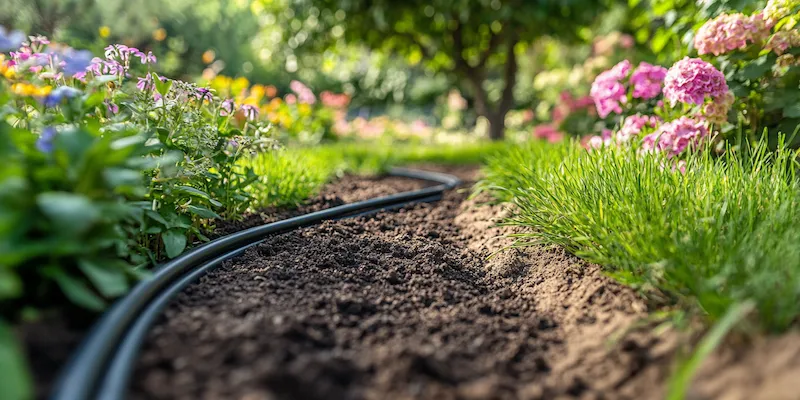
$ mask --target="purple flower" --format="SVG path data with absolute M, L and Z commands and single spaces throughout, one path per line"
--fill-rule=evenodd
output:
M 211 89 L 205 88 L 197 88 L 195 95 L 196 96 L 198 100 L 202 101 L 209 100 L 209 101 L 213 100 L 213 95 L 210 90 Z
M 633 98 L 649 99 L 653 98 L 661 94 L 662 85 L 667 72 L 666 68 L 659 66 L 655 66 L 645 62 L 642 62 L 631 75 L 630 82 L 633 86 Z
M 87 50 L 79 50 L 69 49 L 62 54 L 63 62 L 63 71 L 67 74 L 73 76 L 86 71 L 92 65 L 93 57 L 91 52 Z
M 44 99 L 43 104 L 47 107 L 54 107 L 62 103 L 63 99 L 70 99 L 82 93 L 77 89 L 67 86 L 60 86 L 50 92 Z
M 114 103 L 108 100 L 105 100 L 105 104 L 107 109 L 110 114 L 118 114 L 119 112 L 119 106 Z
M 0 25 L 0 52 L 4 52 L 12 50 L 19 49 L 25 40 L 26 39 L 25 34 L 19 31 L 7 31 L 4 27 Z
M 725 95 L 729 91 L 724 75 L 712 65 L 700 59 L 686 57 L 680 61 L 676 62 L 667 72 L 664 82 L 663 94 L 673 105 L 677 102 L 692 104 L 703 104 L 706 96 L 717 97 Z
M 136 87 L 141 91 L 147 91 L 152 89 L 153 87 L 151 74 L 148 74 L 143 77 L 138 77 L 138 81 Z
M 96 75 L 119 75 L 121 76 L 126 74 L 126 69 L 124 65 L 115 60 L 103 60 L 96 57 L 92 59 L 90 66 L 86 69 Z
M 222 116 L 226 116 L 231 115 L 234 111 L 235 105 L 234 100 L 230 99 L 225 99 L 221 104 L 220 111 L 220 115 Z
M 136 56 L 140 59 L 141 64 L 145 65 L 150 63 L 155 64 L 157 60 L 151 50 L 146 53 L 136 50 L 137 51 L 133 54 Z
M 242 105 L 240 109 L 243 113 L 247 120 L 252 121 L 256 120 L 258 118 L 259 112 L 258 108 L 252 105 L 247 104 L 243 105 Z
M 56 129 L 52 127 L 45 127 L 37 140 L 36 144 L 36 148 L 40 151 L 44 153 L 51 153 L 53 150 L 53 143 L 57 133 Z
M 33 47 L 36 46 L 40 46 L 47 45 L 51 43 L 47 37 L 39 35 L 35 36 L 31 36 L 29 37 L 30 41 L 30 45 Z

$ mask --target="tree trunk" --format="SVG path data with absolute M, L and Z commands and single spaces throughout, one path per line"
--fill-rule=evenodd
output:
M 505 111 L 500 111 L 489 117 L 489 138 L 493 141 L 500 141 L 504 139 L 505 127 L 505 117 L 507 110 Z

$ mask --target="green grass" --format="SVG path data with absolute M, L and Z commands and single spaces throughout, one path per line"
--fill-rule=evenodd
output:
M 465 144 L 456 144 L 432 146 L 420 144 L 376 141 L 374 142 L 344 142 L 312 147 L 288 147 L 262 154 L 246 162 L 253 166 L 261 184 L 254 186 L 252 193 L 256 198 L 256 206 L 296 206 L 316 194 L 324 184 L 345 173 L 368 174 L 379 174 L 385 172 L 389 167 L 419 163 L 432 163 L 453 165 L 466 164 L 479 164 L 489 156 L 506 151 L 516 145 L 506 142 L 488 142 L 482 141 Z
M 502 200 L 514 202 L 516 211 L 507 223 L 528 228 L 519 238 L 524 244 L 537 242 L 560 245 L 579 256 L 604 266 L 607 272 L 622 283 L 635 287 L 663 304 L 678 305 L 682 309 L 704 316 L 709 323 L 715 323 L 742 304 L 753 304 L 755 312 L 739 323 L 739 327 L 757 327 L 769 331 L 782 331 L 796 321 L 800 310 L 800 188 L 796 175 L 796 153 L 783 147 L 771 153 L 762 142 L 746 157 L 731 152 L 714 159 L 708 150 L 689 160 L 685 175 L 662 166 L 671 163 L 662 157 L 637 155 L 632 149 L 607 149 L 589 152 L 572 143 L 549 145 L 535 143 L 490 159 L 486 168 L 486 179 L 479 188 L 492 190 Z

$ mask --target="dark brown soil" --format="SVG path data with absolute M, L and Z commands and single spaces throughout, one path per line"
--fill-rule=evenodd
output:
M 46 398 L 62 365 L 66 362 L 71 352 L 75 349 L 90 326 L 93 319 L 84 314 L 76 315 L 72 312 L 73 317 L 66 317 L 57 313 L 46 315 L 37 321 L 21 324 L 16 327 L 16 334 L 23 343 L 33 371 L 37 398 Z M 393 177 L 360 177 L 347 175 L 323 187 L 319 195 L 297 209 L 277 208 L 269 209 L 247 216 L 243 221 L 231 222 L 223 222 L 215 233 L 215 237 L 271 222 L 347 203 L 421 188 L 430 183 L 419 180 Z
M 453 192 L 439 203 L 418 205 L 395 213 L 333 222 L 277 236 L 216 270 L 179 296 L 153 331 L 139 362 L 131 394 L 135 399 L 444 399 L 659 398 L 673 343 L 666 338 L 635 332 L 612 344 L 610 337 L 646 316 L 644 303 L 632 292 L 609 281 L 597 269 L 554 247 L 504 251 L 494 258 L 486 258 L 510 244 L 492 224 L 501 210 L 496 207 L 476 207 L 463 193 Z
M 330 184 L 323 187 L 319 194 L 305 203 L 295 207 L 273 207 L 261 210 L 257 212 L 245 215 L 241 221 L 223 221 L 219 223 L 211 236 L 217 237 L 280 220 L 353 202 L 422 188 L 432 183 L 419 180 L 396 177 L 369 177 L 346 175 Z

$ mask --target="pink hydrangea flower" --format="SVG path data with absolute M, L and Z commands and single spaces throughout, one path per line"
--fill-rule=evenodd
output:
M 654 128 L 659 124 L 660 120 L 657 116 L 645 116 L 636 114 L 625 118 L 621 126 L 614 136 L 615 142 L 622 143 L 630 141 L 634 136 L 638 136 L 645 128 Z
M 729 91 L 723 95 L 715 98 L 703 107 L 703 116 L 710 122 L 717 124 L 722 124 L 728 121 L 728 112 L 735 100 L 735 97 L 733 93 Z
M 611 146 L 613 143 L 612 139 L 613 135 L 612 131 L 608 129 L 604 129 L 600 135 L 589 136 L 585 137 L 582 141 L 584 147 L 588 150 L 596 149 L 600 149 L 607 146 Z
M 663 82 L 667 72 L 666 68 L 642 62 L 631 75 L 630 82 L 633 86 L 633 98 L 650 99 L 656 97 L 661 93 Z
M 789 48 L 800 47 L 800 31 L 796 30 L 789 30 L 787 31 L 780 31 L 775 33 L 769 40 L 765 48 L 779 55 L 783 55 Z
M 684 116 L 676 120 L 661 125 L 657 131 L 644 137 L 642 143 L 642 150 L 646 152 L 665 152 L 671 157 L 676 156 L 682 153 L 691 146 L 696 146 L 709 136 L 709 130 L 706 122 L 701 120 L 697 120 Z
M 609 70 L 603 72 L 597 76 L 592 85 L 590 92 L 600 117 L 604 118 L 612 112 L 618 113 L 622 112 L 621 104 L 627 103 L 626 89 L 622 82 L 627 76 L 631 68 L 631 64 L 628 60 L 624 60 L 613 67 Z
M 724 95 L 729 91 L 724 75 L 712 65 L 700 59 L 687 57 L 675 63 L 668 71 L 664 81 L 663 94 L 673 105 L 677 102 L 702 105 L 706 96 L 717 97 Z
M 700 55 L 707 54 L 720 55 L 736 49 L 743 49 L 749 44 L 763 42 L 769 35 L 770 29 L 761 13 L 749 16 L 739 13 L 734 14 L 723 14 L 705 23 L 698 31 L 693 42 Z

